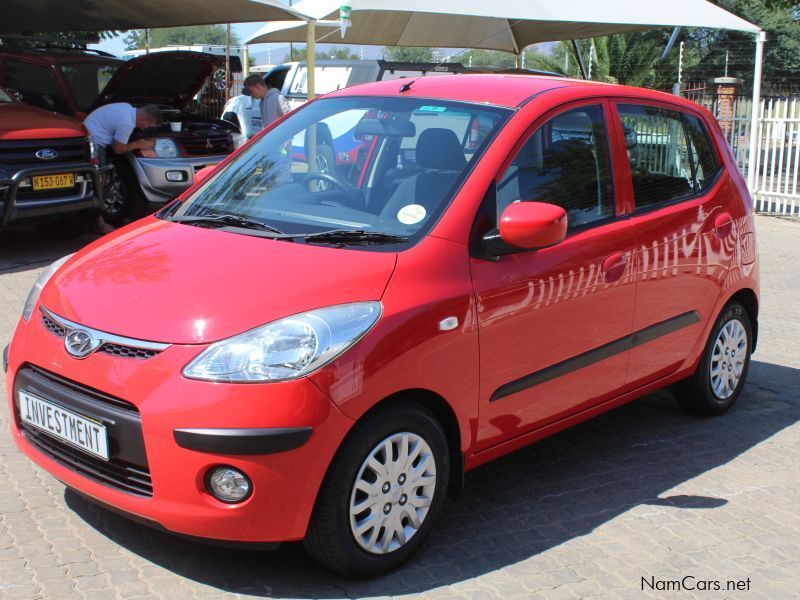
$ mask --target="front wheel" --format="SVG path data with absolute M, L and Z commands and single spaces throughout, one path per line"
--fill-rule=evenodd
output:
M 447 440 L 437 420 L 427 409 L 413 402 L 403 401 L 380 407 L 356 425 L 334 457 L 320 491 L 304 544 L 311 556 L 330 569 L 346 576 L 367 576 L 394 568 L 411 556 L 429 532 L 445 501 L 450 469 Z
M 724 413 L 733 405 L 743 389 L 747 376 L 752 348 L 752 328 L 748 314 L 742 305 L 736 302 L 730 302 L 723 310 L 713 327 L 697 370 L 692 377 L 680 383 L 676 389 L 680 404 L 689 412 L 705 416 L 714 416 Z

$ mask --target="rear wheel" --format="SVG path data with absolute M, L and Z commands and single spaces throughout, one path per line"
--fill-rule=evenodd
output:
M 332 570 L 347 576 L 368 576 L 396 567 L 412 555 L 429 532 L 445 501 L 450 466 L 447 440 L 435 417 L 423 407 L 411 401 L 401 401 L 379 408 L 359 422 L 343 443 L 333 460 L 320 490 L 304 544 L 308 552 L 319 562 Z
M 676 391 L 681 405 L 690 412 L 705 416 L 719 415 L 728 410 L 735 402 L 744 387 L 748 371 L 752 344 L 752 328 L 747 311 L 739 303 L 733 302 L 725 306 L 713 327 L 697 370 L 692 377 L 679 384 Z

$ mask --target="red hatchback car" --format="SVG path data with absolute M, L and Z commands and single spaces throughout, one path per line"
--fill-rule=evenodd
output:
M 664 386 L 676 383 L 679 402 L 695 413 L 712 416 L 728 410 L 742 391 L 757 334 L 758 272 L 751 199 L 718 124 L 705 110 L 687 101 L 652 91 L 546 77 L 463 75 L 376 83 L 339 91 L 305 105 L 268 129 L 164 210 L 105 237 L 44 271 L 31 292 L 6 358 L 13 438 L 26 455 L 69 486 L 104 504 L 176 533 L 214 540 L 269 543 L 302 540 L 312 556 L 341 574 L 368 574 L 395 567 L 420 545 L 446 500 L 470 469 Z M 316 161 L 322 129 L 347 130 L 362 147 L 358 159 L 341 168 Z

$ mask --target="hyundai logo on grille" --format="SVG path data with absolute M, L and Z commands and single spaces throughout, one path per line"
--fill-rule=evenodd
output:
M 56 158 L 59 156 L 58 152 L 52 149 L 42 149 L 34 153 L 36 157 L 42 160 L 51 160 Z
M 66 336 L 64 341 L 67 352 L 72 356 L 76 358 L 84 358 L 96 350 L 100 344 L 100 340 L 96 340 L 90 333 L 84 330 L 72 330 Z

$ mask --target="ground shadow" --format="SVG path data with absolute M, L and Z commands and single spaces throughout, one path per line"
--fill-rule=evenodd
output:
M 20 272 L 43 267 L 63 256 L 74 252 L 98 238 L 99 234 L 87 233 L 68 239 L 59 239 L 58 237 L 42 235 L 29 226 L 15 226 L 5 230 L 0 231 L 0 274 Z
M 468 474 L 466 492 L 448 502 L 442 520 L 414 559 L 397 572 L 368 581 L 349 581 L 333 576 L 313 563 L 297 545 L 286 545 L 274 552 L 227 550 L 202 546 L 145 528 L 91 504 L 73 492 L 66 493 L 67 504 L 86 522 L 131 551 L 182 576 L 230 592 L 268 596 L 309 598 L 417 593 L 462 581 L 519 562 L 571 539 L 583 535 L 639 504 L 664 505 L 682 508 L 712 510 L 728 502 L 723 498 L 687 495 L 668 495 L 671 488 L 725 463 L 798 421 L 800 414 L 800 393 L 792 382 L 800 380 L 800 370 L 756 361 L 752 362 L 750 381 L 735 408 L 722 417 L 710 419 L 689 416 L 679 408 L 671 392 L 663 391 L 623 407 Z

